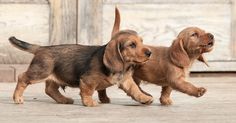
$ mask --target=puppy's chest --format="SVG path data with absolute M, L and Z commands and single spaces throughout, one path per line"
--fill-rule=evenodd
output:
M 122 83 L 127 80 L 127 79 L 132 77 L 133 73 L 134 72 L 130 70 L 124 73 L 119 73 L 111 74 L 109 78 L 110 78 L 110 83 L 113 84 L 118 84 Z

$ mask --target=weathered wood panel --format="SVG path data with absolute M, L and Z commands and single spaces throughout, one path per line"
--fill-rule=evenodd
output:
M 78 19 L 78 43 L 83 44 L 101 44 L 102 36 L 102 0 L 79 0 L 78 5 L 78 12 L 79 10 Z
M 50 44 L 76 44 L 77 36 L 77 0 L 49 0 L 50 4 L 50 8 L 51 12 L 50 17 Z
M 48 0 L 0 0 L 0 3 L 3 4 L 3 3 L 6 4 L 13 4 L 11 3 L 18 4 L 48 4 Z
M 214 62 L 209 62 L 209 67 L 207 67 L 204 63 L 200 62 L 195 62 L 191 68 L 190 70 L 193 72 L 235 72 L 236 70 L 236 62 L 234 61 L 212 61 Z
M 14 64 L 23 63 L 27 63 L 31 60 L 32 56 L 31 54 L 22 51 L 17 49 L 10 45 L 8 38 L 11 36 L 15 36 L 23 40 L 27 41 L 31 43 L 34 43 L 42 45 L 48 45 L 49 37 L 49 6 L 46 4 L 0 4 L 0 30 L 1 28 L 0 35 L 0 64 L 5 64 L 5 63 L 9 64 L 14 63 Z
M 231 41 L 231 11 L 232 5 L 228 3 L 216 4 L 215 3 L 209 4 L 179 4 L 164 3 L 160 4 L 121 4 L 118 6 L 120 10 L 121 14 L 121 29 L 125 29 L 127 28 L 135 30 L 143 37 L 145 44 L 156 45 L 160 45 L 169 46 L 174 39 L 180 31 L 186 27 L 191 26 L 197 26 L 205 30 L 214 34 L 216 39 L 216 43 L 215 48 L 212 53 L 206 54 L 207 59 L 212 61 L 217 60 L 232 60 L 231 49 L 232 42 Z M 103 41 L 109 40 L 111 34 L 106 32 L 111 32 L 111 28 L 113 25 L 114 11 L 115 5 L 110 3 L 103 6 Z
M 231 31 L 232 33 L 231 32 L 232 42 L 232 48 L 231 46 L 232 49 L 233 59 L 236 60 L 236 1 L 234 0 L 232 2 L 232 16 L 233 14 L 232 19 L 232 24 Z
M 150 4 L 148 3 L 155 4 L 153 3 L 157 4 L 155 3 L 161 4 L 172 3 L 170 4 L 177 3 L 183 3 L 187 4 L 185 3 L 191 4 L 200 3 L 204 4 L 215 3 L 219 4 L 220 2 L 220 4 L 231 3 L 232 0 L 103 0 L 103 3 L 108 4 Z

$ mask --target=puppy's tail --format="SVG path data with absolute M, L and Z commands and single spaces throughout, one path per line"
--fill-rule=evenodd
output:
M 113 37 L 116 33 L 120 31 L 120 13 L 118 8 L 116 6 L 115 11 L 115 19 L 113 27 L 112 34 L 111 36 Z
M 9 38 L 10 43 L 15 47 L 19 49 L 30 53 L 35 54 L 35 53 L 38 49 L 40 46 L 38 45 L 28 43 L 17 39 L 13 36 Z

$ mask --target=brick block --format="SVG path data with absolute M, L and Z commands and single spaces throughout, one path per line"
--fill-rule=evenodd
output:
M 0 67 L 0 82 L 15 82 L 15 72 L 14 68 L 13 68 L 9 65 L 1 64 Z
M 12 64 L 10 65 L 13 69 L 14 67 L 15 73 L 15 81 L 17 81 L 18 77 L 18 75 L 26 71 L 29 65 L 30 64 Z

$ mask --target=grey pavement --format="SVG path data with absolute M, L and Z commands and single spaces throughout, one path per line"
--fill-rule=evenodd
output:
M 69 123 L 73 122 L 80 123 L 236 123 L 236 77 L 198 77 L 190 79 L 194 85 L 202 86 L 208 89 L 207 93 L 203 97 L 197 98 L 175 91 L 172 93 L 172 97 L 174 104 L 170 106 L 161 106 L 159 102 L 160 91 L 160 87 L 149 84 L 143 84 L 142 88 L 153 95 L 155 100 L 152 104 L 148 106 L 137 103 L 125 94 L 122 90 L 118 89 L 116 85 L 112 87 L 108 88 L 108 94 L 112 102 L 109 104 L 101 104 L 96 107 L 86 107 L 82 106 L 78 88 L 67 88 L 64 94 L 75 99 L 75 104 L 66 105 L 64 104 L 58 104 L 44 93 L 44 83 L 40 83 L 29 86 L 24 93 L 25 101 L 24 105 L 17 105 L 13 103 L 12 96 L 16 83 L 0 83 L 0 123 Z M 97 93 L 95 93 L 93 98 L 97 99 Z

